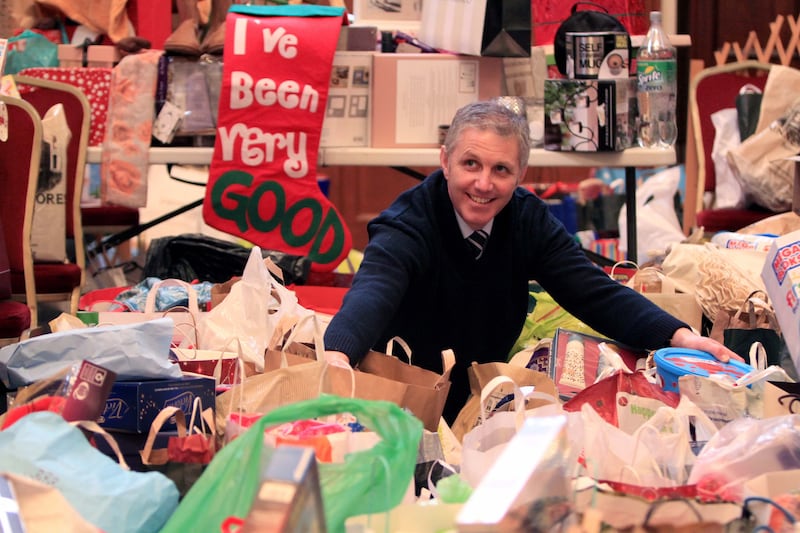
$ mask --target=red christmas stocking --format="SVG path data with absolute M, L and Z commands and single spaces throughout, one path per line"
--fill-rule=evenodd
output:
M 319 189 L 316 178 L 317 157 L 333 58 L 344 12 L 341 8 L 308 5 L 268 6 L 232 5 L 226 19 L 223 75 L 215 146 L 203 208 L 204 219 L 211 226 L 246 239 L 264 248 L 310 257 L 314 271 L 332 271 L 348 254 L 352 245 L 351 235 L 338 212 Z

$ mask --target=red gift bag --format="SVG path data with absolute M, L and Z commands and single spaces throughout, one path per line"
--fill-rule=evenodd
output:
M 212 407 L 203 411 L 201 399 L 196 396 L 188 427 L 183 412 L 180 408 L 172 406 L 164 407 L 152 424 L 144 447 L 140 452 L 141 460 L 149 469 L 161 472 L 174 481 L 182 498 L 198 479 L 212 459 L 216 450 L 215 422 Z M 156 438 L 164 423 L 174 416 L 176 420 L 177 434 L 168 436 L 167 448 L 154 448 Z
M 649 27 L 649 14 L 645 8 L 643 0 L 597 0 L 593 2 L 563 2 L 556 0 L 548 0 L 546 1 L 532 1 L 532 8 L 533 44 L 537 46 L 553 44 L 556 32 L 563 21 L 570 16 L 573 4 L 580 4 L 577 9 L 603 9 L 613 16 L 619 19 L 630 35 L 645 35 Z
M 643 422 L 648 416 L 647 410 L 652 410 L 653 414 L 657 405 L 664 405 L 675 408 L 680 400 L 679 394 L 671 391 L 664 391 L 659 385 L 650 382 L 642 371 L 630 373 L 618 371 L 613 374 L 596 382 L 578 393 L 563 405 L 565 411 L 580 411 L 583 404 L 589 403 L 605 421 L 617 427 L 631 429 L 635 423 L 626 424 L 626 417 L 639 418 L 638 422 Z

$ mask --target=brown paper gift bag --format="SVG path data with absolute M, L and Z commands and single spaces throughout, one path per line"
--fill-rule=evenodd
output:
M 401 406 L 406 393 L 407 387 L 404 383 L 387 380 L 378 376 L 343 367 L 325 364 L 323 334 L 320 319 L 315 315 L 309 315 L 298 320 L 291 317 L 284 317 L 279 323 L 274 333 L 264 357 L 264 371 L 292 367 L 306 363 L 312 363 L 326 365 L 325 369 L 320 373 L 317 382 L 317 394 L 325 393 L 370 400 L 380 400 L 389 401 Z M 295 333 L 308 321 L 313 321 L 314 343 L 310 347 L 307 343 L 294 342 Z
M 444 372 L 440 374 L 407 363 L 391 355 L 395 341 L 409 354 L 410 350 L 402 339 L 394 338 L 387 345 L 387 354 L 371 351 L 365 356 L 354 371 L 333 365 L 327 365 L 325 374 L 317 381 L 319 392 L 326 392 L 346 397 L 389 401 L 408 409 L 423 422 L 427 430 L 436 432 L 450 387 L 449 375 L 456 361 L 453 352 L 447 349 L 442 355 Z M 281 320 L 265 355 L 264 364 L 265 369 L 284 369 L 307 363 L 324 364 L 323 343 L 318 319 L 314 318 L 316 322 L 314 348 L 293 341 L 293 332 L 299 328 L 305 318 L 293 324 L 290 320 Z M 285 332 L 291 330 L 284 342 Z
M 388 381 L 405 385 L 405 391 L 400 406 L 408 409 L 422 421 L 426 430 L 437 431 L 439 423 L 450 388 L 450 374 L 455 363 L 455 355 L 452 350 L 444 350 L 442 354 L 443 370 L 442 375 L 411 364 L 411 350 L 402 339 L 395 337 L 388 342 L 386 355 L 372 350 L 358 363 L 356 375 L 364 373 L 383 378 Z M 395 342 L 402 346 L 409 358 L 407 363 L 392 355 L 392 349 Z
M 26 533 L 42 533 L 54 531 L 68 531 L 72 533 L 101 533 L 101 530 L 84 519 L 72 506 L 59 490 L 54 487 L 24 476 L 7 473 L 1 474 L 13 488 L 14 494 L 19 506 L 19 512 Z
M 323 371 L 326 363 L 307 360 L 309 364 L 299 364 L 269 371 L 247 377 L 243 381 L 217 397 L 216 424 L 218 437 L 223 437 L 229 413 L 233 412 L 266 414 L 277 407 L 318 397 L 320 393 L 321 383 L 324 390 Z
M 702 326 L 703 310 L 693 294 L 677 292 L 674 281 L 659 269 L 654 267 L 643 267 L 625 284 L 643 295 L 661 308 L 675 317 L 685 322 L 697 331 L 701 331 Z M 652 287 L 657 288 L 660 284 L 660 288 L 650 293 L 645 287 L 641 285 L 640 280 L 646 275 L 651 275 L 657 280 Z
M 457 439 L 461 442 L 464 435 L 476 426 L 480 420 L 480 404 L 481 392 L 489 383 L 492 379 L 498 376 L 506 376 L 519 386 L 534 386 L 536 391 L 558 397 L 557 389 L 554 382 L 547 374 L 535 371 L 525 367 L 502 362 L 479 363 L 473 362 L 467 370 L 470 385 L 471 395 L 459 413 L 451 428 Z M 495 391 L 496 397 L 495 402 L 504 396 L 514 391 L 512 387 L 498 387 Z M 526 405 L 526 409 L 532 409 L 548 402 L 544 400 L 532 400 Z

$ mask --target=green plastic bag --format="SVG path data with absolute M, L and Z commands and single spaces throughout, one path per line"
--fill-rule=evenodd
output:
M 26 68 L 39 67 L 59 67 L 58 50 L 58 45 L 52 42 L 44 36 L 30 30 L 25 30 L 18 35 L 8 39 L 8 55 L 3 74 L 15 74 Z
M 382 438 L 373 448 L 347 455 L 344 463 L 319 463 L 322 498 L 328 531 L 332 533 L 343 532 L 347 517 L 386 511 L 400 504 L 413 477 L 423 426 L 419 420 L 393 403 L 323 395 L 318 398 L 279 407 L 261 418 L 249 429 L 218 452 L 195 485 L 191 488 L 161 532 L 220 531 L 223 523 L 230 517 L 245 518 L 260 485 L 262 447 L 265 428 L 278 424 L 340 413 L 351 413 L 366 427 Z
M 557 328 L 561 328 L 588 334 L 599 335 L 598 333 L 562 308 L 549 294 L 543 291 L 532 291 L 529 294 L 534 303 L 533 309 L 527 316 L 520 334 L 508 356 L 511 357 L 518 352 L 526 348 L 534 346 L 539 340 L 553 337 Z

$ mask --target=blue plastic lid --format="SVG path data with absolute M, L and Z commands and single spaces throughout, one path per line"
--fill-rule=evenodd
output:
M 718 360 L 707 352 L 683 348 L 666 348 L 655 351 L 654 356 L 655 363 L 657 368 L 677 376 L 691 374 L 707 377 L 712 374 L 726 374 L 735 380 L 755 370 L 752 366 L 736 360 L 731 360 L 727 363 Z

